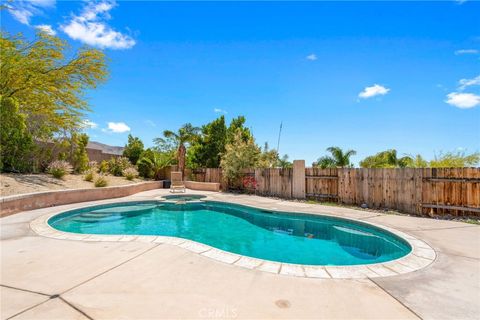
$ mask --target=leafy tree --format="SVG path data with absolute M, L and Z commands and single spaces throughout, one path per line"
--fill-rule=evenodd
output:
M 292 168 L 293 166 L 292 162 L 291 162 L 287 159 L 289 158 L 287 154 L 286 153 L 283 157 L 278 159 L 277 167 L 278 165 L 278 167 L 286 169 L 287 168 Z
M 400 158 L 398 158 L 396 149 L 392 149 L 384 151 L 380 152 L 372 156 L 367 157 L 360 162 L 360 166 L 366 168 L 394 168 L 401 167 L 399 168 L 410 167 L 415 167 L 415 162 L 413 158 L 409 156 L 405 156 Z M 421 162 L 421 159 L 417 157 L 416 160 Z
M 56 134 L 61 134 L 80 128 L 83 113 L 89 109 L 83 94 L 86 90 L 94 88 L 106 79 L 107 73 L 104 53 L 95 49 L 82 48 L 75 52 L 69 50 L 67 42 L 40 30 L 33 41 L 28 41 L 21 35 L 11 37 L 3 31 L 0 36 L 0 94 L 5 98 L 14 98 L 18 103 L 20 113 L 25 115 L 25 120 L 28 132 L 36 139 L 50 139 Z
M 82 173 L 88 168 L 89 160 L 86 148 L 88 144 L 89 139 L 88 135 L 84 133 L 80 134 L 76 133 L 72 133 L 71 142 L 73 149 L 71 158 L 71 162 L 76 173 Z
M 192 142 L 197 136 L 200 128 L 194 127 L 192 124 L 188 123 L 184 125 L 176 132 L 170 130 L 166 130 L 163 132 L 164 138 L 157 138 L 153 141 L 158 145 L 168 145 L 169 141 L 174 143 L 177 150 L 175 155 L 177 160 L 178 164 L 179 171 L 184 172 L 185 167 L 186 145 Z
M 476 152 L 471 154 L 467 154 L 464 152 L 448 152 L 446 153 L 441 153 L 437 156 L 435 156 L 433 160 L 430 161 L 429 166 L 434 168 L 447 167 L 472 167 L 480 165 L 480 153 Z
M 144 145 L 142 141 L 137 137 L 133 137 L 130 133 L 128 137 L 128 142 L 125 146 L 123 153 L 123 156 L 128 158 L 130 162 L 134 165 L 136 164 L 140 157 L 144 149 Z
M 221 116 L 213 121 L 201 127 L 201 134 L 194 139 L 188 151 L 188 155 L 187 159 L 189 167 L 194 168 L 200 167 L 217 168 L 220 166 L 221 154 L 225 152 L 225 148 L 227 136 L 227 128 L 225 122 L 225 117 Z
M 5 98 L 0 95 L 0 118 L 1 122 L 0 129 L 0 171 L 26 172 L 31 170 L 31 152 L 35 147 L 32 138 L 27 129 L 26 122 L 26 115 L 20 112 L 18 102 L 12 98 Z
M 236 118 L 232 119 L 227 131 L 226 143 L 232 143 L 234 140 L 237 133 L 240 132 L 241 137 L 244 142 L 248 142 L 251 139 L 253 139 L 253 135 L 251 133 L 250 129 L 245 127 L 244 125 L 246 121 L 245 117 L 243 116 L 239 116 Z
M 270 150 L 267 142 L 266 142 L 263 149 L 260 154 L 256 166 L 259 168 L 272 168 L 277 166 L 279 160 L 279 156 L 277 151 L 274 149 Z
M 354 165 L 350 161 L 351 156 L 355 155 L 357 151 L 349 150 L 345 152 L 339 147 L 332 146 L 326 149 L 332 155 L 320 157 L 314 165 L 323 168 L 339 168 L 351 167 Z
M 255 167 L 259 158 L 260 152 L 260 148 L 255 143 L 252 137 L 245 142 L 241 130 L 238 130 L 235 135 L 231 143 L 227 144 L 225 153 L 222 155 L 221 164 L 223 175 L 225 178 L 231 181 L 236 181 L 240 176 L 243 169 Z
M 137 163 L 139 167 L 139 171 L 147 172 L 148 176 L 143 177 L 152 177 L 156 180 L 159 180 L 163 169 L 168 166 L 172 164 L 173 160 L 171 154 L 167 153 L 162 153 L 157 151 L 153 151 L 148 148 L 146 151 Z

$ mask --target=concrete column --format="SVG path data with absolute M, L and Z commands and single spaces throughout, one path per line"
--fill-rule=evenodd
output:
M 294 160 L 293 162 L 293 166 L 292 189 L 292 197 L 295 198 L 299 199 L 303 199 L 306 197 L 305 192 L 305 160 Z

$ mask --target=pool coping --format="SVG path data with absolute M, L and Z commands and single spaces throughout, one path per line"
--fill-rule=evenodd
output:
M 78 203 L 78 207 L 66 209 L 56 209 L 35 219 L 30 222 L 30 228 L 40 236 L 62 240 L 84 241 L 91 242 L 140 242 L 173 245 L 210 259 L 242 268 L 286 276 L 292 276 L 304 278 L 327 279 L 362 279 L 394 276 L 414 272 L 427 267 L 436 260 L 436 251 L 425 242 L 401 231 L 379 224 L 356 219 L 339 217 L 328 213 L 314 213 L 297 210 L 293 212 L 308 215 L 319 215 L 355 221 L 386 230 L 405 240 L 413 248 L 408 254 L 400 258 L 382 263 L 344 266 L 335 266 L 292 264 L 273 261 L 250 257 L 225 251 L 208 245 L 187 239 L 167 236 L 82 234 L 66 232 L 55 229 L 47 223 L 50 218 L 61 213 L 72 210 L 105 204 L 120 203 L 132 203 L 146 201 L 162 201 L 161 197 L 155 197 L 151 200 L 125 199 L 114 201 L 104 201 L 94 204 Z M 229 201 L 225 201 L 207 196 L 200 200 L 239 204 L 243 206 L 255 208 L 260 207 Z M 275 209 L 279 214 L 288 212 Z

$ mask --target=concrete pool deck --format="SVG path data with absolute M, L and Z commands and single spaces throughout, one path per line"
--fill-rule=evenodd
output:
M 455 222 L 394 215 L 251 196 L 191 191 L 187 193 L 208 194 L 215 199 L 280 210 L 330 214 L 372 222 L 402 231 L 424 241 L 436 250 L 437 257 L 433 263 L 417 271 L 395 276 L 360 279 L 314 279 L 293 277 L 247 269 L 219 262 L 176 246 L 163 243 L 133 242 L 91 242 L 55 239 L 39 236 L 30 229 L 30 222 L 51 212 L 53 207 L 19 213 L 0 219 L 1 233 L 1 319 L 120 319 L 195 318 L 213 319 L 236 318 L 307 318 L 404 319 L 414 318 L 435 319 L 477 319 L 480 312 L 480 226 Z M 148 200 L 169 193 L 162 189 L 143 192 L 123 198 L 67 205 L 53 208 L 66 210 L 89 205 L 130 200 Z

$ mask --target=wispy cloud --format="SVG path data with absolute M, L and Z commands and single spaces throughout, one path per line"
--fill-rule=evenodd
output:
M 457 50 L 453 53 L 456 55 L 460 55 L 471 54 L 475 55 L 480 53 L 480 50 L 474 49 L 459 49 L 461 50 Z
M 25 25 L 30 25 L 31 19 L 33 17 L 36 15 L 42 14 L 44 9 L 47 8 L 55 7 L 56 1 L 54 0 L 37 0 L 33 1 L 19 0 L 12 2 L 6 3 L 4 4 L 14 19 Z
M 50 35 L 55 35 L 56 33 L 55 29 L 54 31 L 51 25 L 41 24 L 43 25 L 36 25 L 35 28 L 40 30 Z
M 307 60 L 314 61 L 318 59 L 316 55 L 317 54 L 313 54 L 313 53 L 307 56 L 306 57 Z
M 227 111 L 223 109 L 218 108 L 214 108 L 213 111 L 216 113 L 222 113 L 227 114 Z
M 474 78 L 470 79 L 463 79 L 459 80 L 459 90 L 464 90 L 468 87 L 471 86 L 480 85 L 480 75 L 479 75 Z
M 103 132 L 118 133 L 123 133 L 128 132 L 131 130 L 129 126 L 123 122 L 108 122 L 108 128 L 106 128 L 102 129 Z
M 89 45 L 101 48 L 120 49 L 127 49 L 133 47 L 136 43 L 134 39 L 128 35 L 122 33 L 114 29 L 105 22 L 111 18 L 109 12 L 118 4 L 113 0 L 101 0 L 99 1 L 90 2 L 84 6 L 82 13 L 79 15 L 74 15 L 69 22 L 61 26 L 61 30 L 74 40 L 78 40 Z
M 94 129 L 98 127 L 98 124 L 88 119 L 84 119 L 82 123 L 82 127 L 85 129 Z
M 445 102 L 453 106 L 463 109 L 467 109 L 475 107 L 479 105 L 480 105 L 480 96 L 475 94 L 470 93 L 466 93 L 452 92 L 447 95 L 447 100 L 446 98 Z
M 156 127 L 156 123 L 151 120 L 145 120 L 144 123 L 152 127 Z
M 381 95 L 386 95 L 390 90 L 390 89 L 378 84 L 374 84 L 374 85 L 369 87 L 365 87 L 363 91 L 361 91 L 358 95 L 359 98 L 365 99 Z

